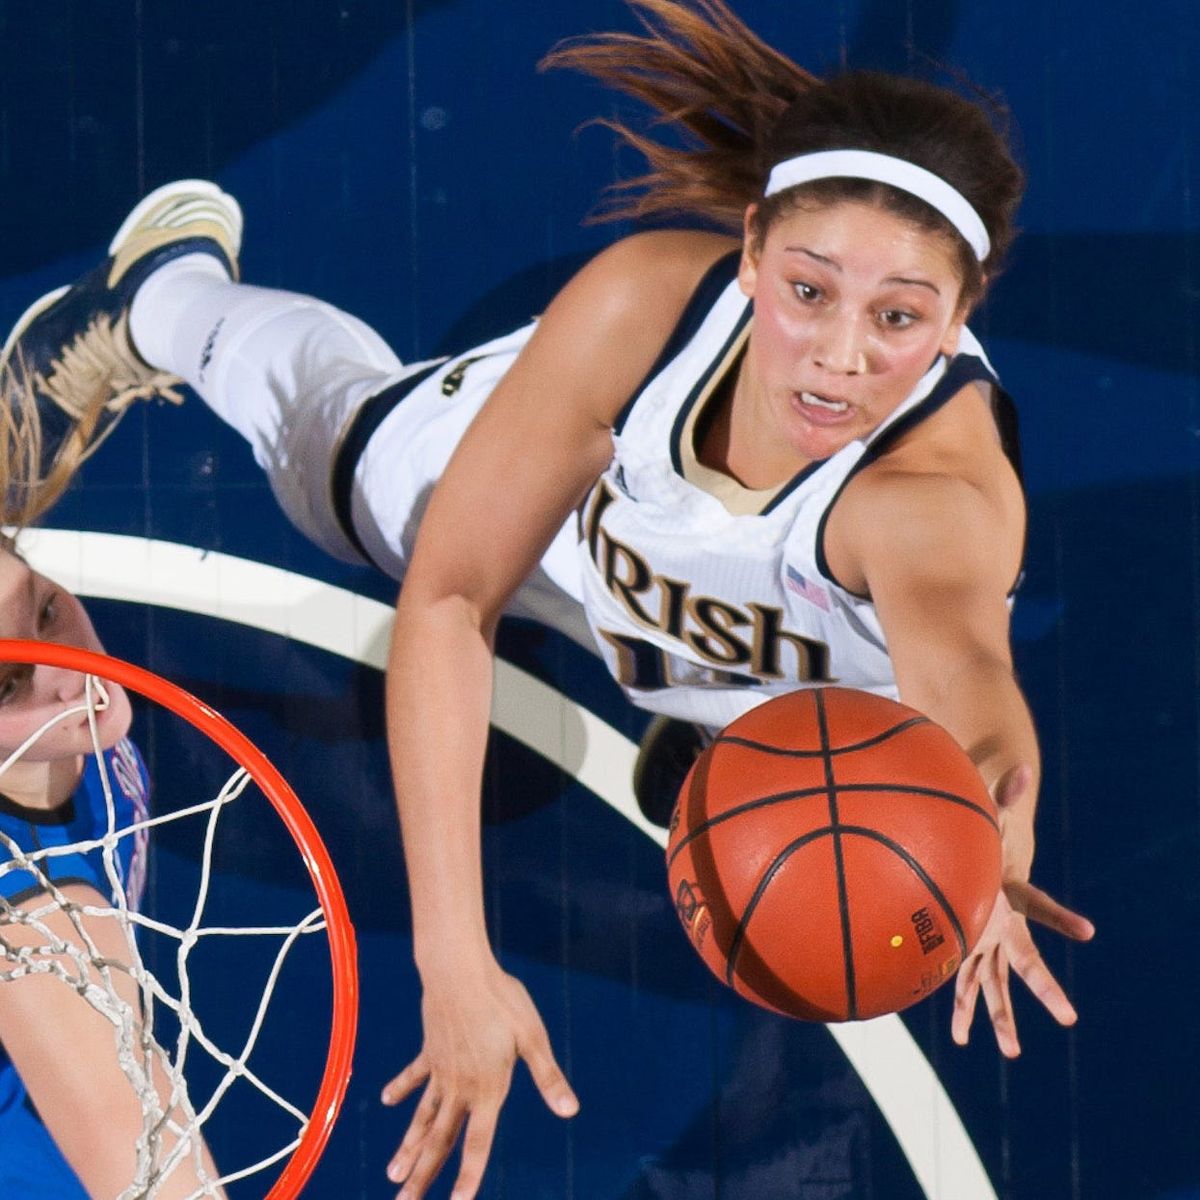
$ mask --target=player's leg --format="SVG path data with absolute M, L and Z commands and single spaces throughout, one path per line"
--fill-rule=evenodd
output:
M 412 512 L 422 496 L 421 481 L 398 483 L 392 472 L 367 487 L 355 466 L 354 439 L 342 439 L 367 398 L 382 397 L 430 364 L 402 364 L 381 337 L 360 320 L 312 297 L 237 283 L 242 221 L 238 202 L 207 181 L 185 180 L 163 186 L 140 202 L 118 230 L 103 264 L 75 284 L 44 296 L 26 311 L 9 337 L 3 355 L 4 405 L 0 405 L 0 459 L 8 484 L 0 489 L 10 523 L 21 524 L 44 513 L 131 401 L 156 395 L 179 400 L 175 386 L 185 380 L 217 414 L 246 437 L 283 510 L 297 528 L 328 553 L 354 563 L 369 557 L 399 580 L 404 558 L 395 543 L 407 521 L 396 521 L 397 512 Z M 569 522 L 510 608 L 559 629 L 589 648 L 593 645 L 580 608 L 573 522 Z M 26 424 L 42 432 L 41 444 L 26 454 L 13 453 L 2 443 L 22 405 L 28 410 Z M 370 550 L 360 541 L 359 514 L 375 535 Z M 353 478 L 334 475 L 349 460 Z M 376 518 L 375 503 L 382 503 L 386 528 Z
M 332 553 L 356 560 L 326 501 L 330 463 L 338 434 L 361 401 L 386 385 L 403 368 L 385 342 L 361 321 L 311 297 L 236 283 L 242 223 L 238 203 L 212 183 L 185 179 L 156 190 L 134 209 L 113 238 L 106 261 L 76 284 L 44 296 L 23 315 L 5 345 L 5 388 L 10 410 L 24 397 L 32 397 L 33 418 L 40 430 L 38 508 L 44 511 L 132 400 L 158 395 L 178 399 L 171 386 L 183 378 L 223 418 L 247 438 L 286 513 L 303 532 Z
M 152 275 L 132 300 L 130 325 L 133 344 L 144 358 L 181 376 L 221 418 L 238 430 L 248 441 L 287 517 L 312 540 L 337 558 L 362 561 L 347 539 L 330 504 L 330 472 L 342 432 L 364 400 L 384 389 L 404 368 L 380 336 L 357 318 L 313 297 L 232 282 L 212 257 L 190 256 L 169 264 Z
M 643 733 L 635 763 L 632 783 L 635 797 L 642 813 L 652 824 L 666 829 L 685 778 L 698 757 L 713 740 L 714 732 L 701 725 L 656 714 Z

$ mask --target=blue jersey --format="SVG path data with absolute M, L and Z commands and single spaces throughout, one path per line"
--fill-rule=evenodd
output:
M 118 839 L 109 872 L 101 846 L 76 849 L 77 844 L 100 840 L 110 829 L 118 833 L 148 817 L 149 780 L 141 755 L 130 740 L 124 739 L 102 755 L 113 801 L 111 823 L 99 764 L 95 756 L 89 756 L 79 784 L 66 802 L 54 810 L 27 809 L 0 795 L 0 905 L 18 903 L 45 890 L 45 879 L 59 887 L 76 882 L 92 886 L 108 904 L 116 905 L 118 890 L 130 908 L 137 909 L 145 884 L 147 830 L 141 830 Z M 25 1089 L 7 1055 L 0 1046 L 0 1185 L 0 1194 L 16 1200 L 23 1194 L 17 1181 L 30 1177 L 46 1182 L 47 1162 L 61 1157 L 41 1125 L 31 1125 L 25 1105 Z M 52 1194 L 42 1190 L 28 1195 L 75 1195 L 66 1189 L 69 1170 L 62 1162 L 63 1182 Z M 19 854 L 38 855 L 32 862 L 40 876 L 21 864 Z M 23 1175 L 22 1161 L 29 1158 L 30 1171 Z M 31 1130 L 40 1135 L 31 1141 Z

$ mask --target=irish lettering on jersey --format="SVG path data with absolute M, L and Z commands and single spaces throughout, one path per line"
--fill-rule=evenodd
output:
M 613 651 L 617 680 L 625 687 L 643 689 L 710 684 L 749 687 L 786 678 L 805 683 L 830 683 L 828 647 L 820 640 L 786 629 L 784 609 L 776 605 L 752 601 L 740 603 L 699 592 L 692 581 L 657 573 L 643 555 L 608 532 L 602 524 L 605 511 L 617 496 L 603 478 L 595 487 L 581 514 L 581 537 L 606 590 L 635 623 L 678 644 L 681 651 L 691 651 L 686 657 L 628 632 L 598 627 L 597 632 Z

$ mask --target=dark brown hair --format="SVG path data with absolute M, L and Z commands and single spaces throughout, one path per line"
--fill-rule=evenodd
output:
M 747 205 L 759 204 L 753 232 L 760 240 L 773 220 L 796 205 L 828 205 L 847 198 L 876 204 L 952 239 L 958 250 L 966 300 L 973 301 L 982 291 L 984 274 L 995 275 L 1014 236 L 1013 219 L 1024 181 L 1002 134 L 982 105 L 947 88 L 909 78 L 873 72 L 846 72 L 823 80 L 796 65 L 753 34 L 721 0 L 626 0 L 645 30 L 643 34 L 599 33 L 565 41 L 544 57 L 542 69 L 564 67 L 580 71 L 647 104 L 657 114 L 652 125 L 668 125 L 683 137 L 683 146 L 665 143 L 618 120 L 598 119 L 646 158 L 648 171 L 614 185 L 593 221 L 665 215 L 694 217 L 739 234 Z M 856 179 L 828 178 L 762 199 L 770 168 L 795 155 L 826 149 L 869 149 L 913 162 L 945 180 L 965 196 L 985 223 L 993 246 L 983 265 L 945 218 L 924 201 L 890 186 Z M 999 104 L 988 105 L 998 119 Z

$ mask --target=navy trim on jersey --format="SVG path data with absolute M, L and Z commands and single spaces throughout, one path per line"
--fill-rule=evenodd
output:
M 422 382 L 445 365 L 445 360 L 440 360 L 367 398 L 355 413 L 336 453 L 330 475 L 331 496 L 334 514 L 342 532 L 366 562 L 374 564 L 353 526 L 352 513 L 352 486 L 357 465 L 370 439 L 393 410 Z
M 1024 490 L 1024 476 L 1021 458 L 1018 415 L 1015 403 L 1010 394 L 997 384 L 995 388 L 995 401 L 993 407 L 993 413 L 1000 436 L 1002 449 L 1012 465 Z
M 680 407 L 670 433 L 669 448 L 672 464 L 676 473 L 683 477 L 684 471 L 680 448 L 684 426 L 690 413 L 702 394 L 707 388 L 714 374 L 740 336 L 752 315 L 752 304 L 747 300 L 745 308 L 726 341 L 710 363 Z
M 815 460 L 807 465 L 786 484 L 780 488 L 768 503 L 764 506 L 759 515 L 767 515 L 780 504 L 801 484 L 827 463 L 830 459 Z
M 47 809 L 30 807 L 20 804 L 7 795 L 0 793 L 0 814 L 11 816 L 32 825 L 49 826 L 68 826 L 75 818 L 75 808 L 73 794 L 54 808 Z
M 54 877 L 51 881 L 53 887 L 60 890 L 71 885 L 82 885 L 87 887 L 97 895 L 101 897 L 102 902 L 107 904 L 102 893 L 98 890 L 94 879 L 81 876 Z M 35 885 L 4 898 L 7 905 L 13 907 L 19 907 L 26 901 L 36 896 L 49 894 L 49 887 Z
M 736 277 L 742 251 L 733 250 L 717 259 L 708 269 L 695 289 L 675 327 L 652 367 L 620 411 L 613 425 L 614 432 L 620 434 L 629 413 L 638 399 L 656 376 L 677 356 L 698 330 L 723 292 Z
M 1023 495 L 1025 495 L 1025 486 L 1020 447 L 1018 411 L 1011 395 L 997 384 L 995 391 L 993 414 L 998 428 L 1002 448 L 1014 469 Z M 1007 594 L 1010 600 L 1016 596 L 1022 586 L 1026 575 L 1025 562 L 1028 545 L 1029 528 L 1026 520 L 1017 575 Z
M 969 383 L 985 382 L 999 388 L 996 377 L 983 360 L 976 356 L 963 354 L 954 358 L 927 397 L 898 419 L 870 443 L 858 461 L 850 470 L 830 501 L 818 524 L 816 536 L 816 560 L 818 569 L 827 580 L 851 595 L 858 595 L 843 585 L 832 572 L 825 554 L 825 530 L 831 512 L 845 488 L 855 476 L 885 454 L 900 438 L 943 407 Z M 1006 445 L 1005 452 L 1013 461 Z
M 936 382 L 929 395 L 889 426 L 871 443 L 847 476 L 847 481 L 872 462 L 876 461 L 885 453 L 905 434 L 939 410 L 969 383 L 982 382 L 997 386 L 997 379 L 983 360 L 973 355 L 958 355 L 951 361 L 941 379 Z

